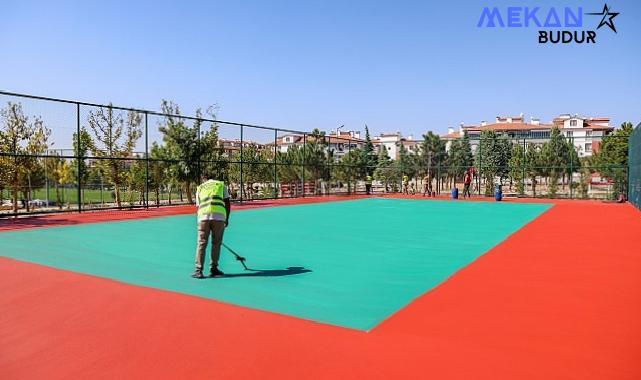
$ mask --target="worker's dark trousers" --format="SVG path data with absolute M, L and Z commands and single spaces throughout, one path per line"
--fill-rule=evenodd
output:
M 206 248 L 210 234 L 211 232 L 212 241 L 211 256 L 210 269 L 217 268 L 225 226 L 225 222 L 213 220 L 198 221 L 198 231 L 197 250 L 195 260 L 195 266 L 196 270 L 202 271 L 203 267 Z

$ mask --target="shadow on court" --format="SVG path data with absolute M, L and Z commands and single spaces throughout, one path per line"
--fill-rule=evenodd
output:
M 271 269 L 267 270 L 249 269 L 248 272 L 240 273 L 236 273 L 226 274 L 222 276 L 218 277 L 219 278 L 249 277 L 275 277 L 301 274 L 311 272 L 311 270 L 303 267 L 289 267 L 285 269 Z

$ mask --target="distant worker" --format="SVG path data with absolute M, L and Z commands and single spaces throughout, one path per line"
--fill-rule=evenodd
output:
M 407 175 L 403 175 L 402 180 L 402 193 L 405 194 L 409 194 L 409 178 Z
M 210 179 L 198 186 L 196 196 L 196 202 L 198 210 L 197 214 L 198 218 L 197 224 L 198 228 L 197 250 L 195 260 L 195 270 L 191 276 L 198 279 L 204 278 L 202 271 L 203 269 L 206 249 L 210 233 L 212 240 L 210 270 L 209 277 L 221 276 L 225 274 L 218 269 L 218 264 L 223 237 L 225 227 L 228 225 L 230 212 L 230 203 L 229 190 L 223 181 L 213 180 Z
M 372 182 L 372 178 L 369 174 L 368 176 L 367 174 L 365 182 L 366 192 L 367 195 L 371 194 Z
M 463 198 L 470 197 L 471 197 L 470 188 L 472 180 L 471 169 L 467 169 L 464 175 L 464 181 Z
M 431 177 L 428 175 L 430 174 L 426 174 L 423 179 L 423 198 L 427 194 L 429 198 L 432 194 L 432 184 Z

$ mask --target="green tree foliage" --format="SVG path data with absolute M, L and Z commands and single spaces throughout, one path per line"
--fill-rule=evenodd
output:
M 290 196 L 299 196 L 298 191 L 299 185 L 302 181 L 303 167 L 302 168 L 303 158 L 303 149 L 295 145 L 289 147 L 285 153 L 278 152 L 277 156 L 278 167 L 277 165 L 279 182 L 288 184 Z
M 509 168 L 509 178 L 511 179 L 511 183 L 515 183 L 516 190 L 520 195 L 524 194 L 524 178 L 526 162 L 525 150 L 521 144 L 515 143 L 513 146 L 510 159 L 508 164 Z
M 540 147 L 534 144 L 529 144 L 526 150 L 525 165 L 525 169 L 526 177 L 529 179 L 534 198 L 536 196 L 536 190 L 537 180 L 538 176 L 542 175 L 542 169 Z
M 358 165 L 358 171 L 359 179 L 364 179 L 367 175 L 372 175 L 376 167 L 377 162 L 377 158 L 374 150 L 374 146 L 371 139 L 367 125 L 365 127 L 365 141 L 363 147 L 360 151 L 360 155 Z
M 373 176 L 376 180 L 381 182 L 386 190 L 387 191 L 392 187 L 393 191 L 401 180 L 399 172 L 389 157 L 387 153 L 387 149 L 381 145 L 379 149 L 379 152 L 377 160 L 377 165 Z
M 447 161 L 447 172 L 452 180 L 452 186 L 454 186 L 455 182 L 462 178 L 466 170 L 474 165 L 469 136 L 465 130 L 463 137 L 452 141 L 449 149 Z
M 50 135 L 50 130 L 44 126 L 43 122 L 39 117 L 34 117 L 32 122 L 24 113 L 21 104 L 9 102 L 6 107 L 0 110 L 0 116 L 2 120 L 0 127 L 0 152 L 11 153 L 12 157 L 6 156 L 0 157 L 0 180 L 1 186 L 10 189 L 13 208 L 13 212 L 17 214 L 19 191 L 22 187 L 26 200 L 30 200 L 31 186 L 31 178 L 33 174 L 41 170 L 41 161 L 33 155 L 42 155 L 48 148 L 48 139 Z
M 446 161 L 447 156 L 445 146 L 445 142 L 437 135 L 430 131 L 422 136 L 423 140 L 420 146 L 420 152 L 417 158 L 417 163 L 420 169 L 420 174 L 428 173 L 433 179 L 437 167 L 443 165 Z
M 494 131 L 481 131 L 479 148 L 476 157 L 477 165 L 480 169 L 480 175 L 485 179 L 485 196 L 491 196 L 493 191 L 493 184 L 496 176 L 502 184 L 503 178 L 508 177 L 509 169 L 508 165 L 512 151 L 512 144 L 507 138 L 500 136 Z
M 244 147 L 233 155 L 232 161 L 237 162 L 243 162 L 243 181 L 244 187 L 243 192 L 245 199 L 251 199 L 256 197 L 255 185 L 258 183 L 268 183 L 273 181 L 273 166 L 269 162 L 271 153 L 255 144 L 251 144 Z M 240 183 L 240 165 L 233 165 L 231 177 L 232 181 Z
M 615 130 L 613 134 L 604 138 L 597 153 L 594 156 L 594 162 L 600 174 L 604 177 L 614 181 L 615 191 L 617 193 L 626 192 L 627 182 L 628 150 L 628 141 L 633 129 L 632 123 L 628 122 L 624 122 L 619 129 Z
M 591 159 L 586 158 L 581 161 L 580 177 L 579 182 L 577 186 L 579 195 L 580 198 L 584 199 L 588 198 L 588 194 L 591 177 L 591 169 L 590 171 L 591 163 Z
M 163 124 L 158 128 L 163 134 L 163 140 L 168 149 L 166 153 L 171 154 L 171 158 L 173 167 L 171 173 L 175 176 L 175 180 L 183 186 L 189 203 L 194 203 L 193 196 L 193 187 L 201 181 L 201 175 L 211 176 L 221 168 L 214 163 L 222 154 L 218 146 L 218 140 L 217 129 L 215 125 L 205 131 L 203 129 L 202 112 L 199 108 L 196 112 L 196 119 L 192 124 L 188 124 L 188 120 L 180 116 L 180 110 L 177 104 L 163 99 L 161 103 L 161 109 L 164 115 Z M 211 117 L 215 119 L 214 106 L 207 109 Z M 203 165 L 203 160 L 209 160 L 211 165 Z
M 403 144 L 400 144 L 399 149 L 399 156 L 395 163 L 396 163 L 396 170 L 401 178 L 403 175 L 407 175 L 410 179 L 414 177 L 417 173 L 417 168 L 416 163 Z
M 56 154 L 54 154 L 47 157 L 46 163 L 47 169 L 46 171 L 50 181 L 54 184 L 57 202 L 56 203 L 61 210 L 65 201 L 60 188 L 64 189 L 69 184 L 73 183 L 74 180 L 72 167 L 67 161 Z
M 342 156 L 337 165 L 333 166 L 331 171 L 332 179 L 335 179 L 342 183 L 348 184 L 348 192 L 352 192 L 356 187 L 356 183 L 357 173 L 359 169 L 359 164 L 361 163 L 362 153 L 360 149 L 353 149 Z
M 93 135 L 93 142 L 89 147 L 97 161 L 96 163 L 109 181 L 114 187 L 115 200 L 118 207 L 121 207 L 121 187 L 126 181 L 126 159 L 133 157 L 134 149 L 137 141 L 142 135 L 141 123 L 143 118 L 138 112 L 128 111 L 125 116 L 119 112 L 115 113 L 110 103 L 109 107 L 100 107 L 89 112 L 88 119 L 89 128 Z
M 324 133 L 315 128 L 307 137 L 303 152 L 305 167 L 305 179 L 313 181 L 315 185 L 315 190 L 316 194 L 320 194 L 320 180 L 329 180 L 329 162 L 327 154 L 328 143 Z
M 74 133 L 72 139 L 74 156 L 81 159 L 75 158 L 71 164 L 72 176 L 77 182 L 78 178 L 78 174 L 80 173 L 80 183 L 85 184 L 88 182 L 90 173 L 87 163 L 88 152 L 93 148 L 93 141 L 88 131 L 84 127 L 80 129 L 80 140 L 77 132 Z

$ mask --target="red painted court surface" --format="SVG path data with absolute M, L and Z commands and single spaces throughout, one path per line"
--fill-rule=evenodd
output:
M 631 206 L 584 201 L 554 201 L 553 207 L 468 266 L 367 333 L 174 293 L 140 287 L 8 259 L 0 259 L 0 379 L 171 378 L 206 379 L 308 378 L 529 379 L 641 379 L 641 213 Z M 12 222 L 4 221 L 0 228 L 10 229 L 156 216 L 194 211 L 186 207 L 146 211 L 55 216 Z M 301 202 L 289 199 L 261 205 L 266 206 Z

